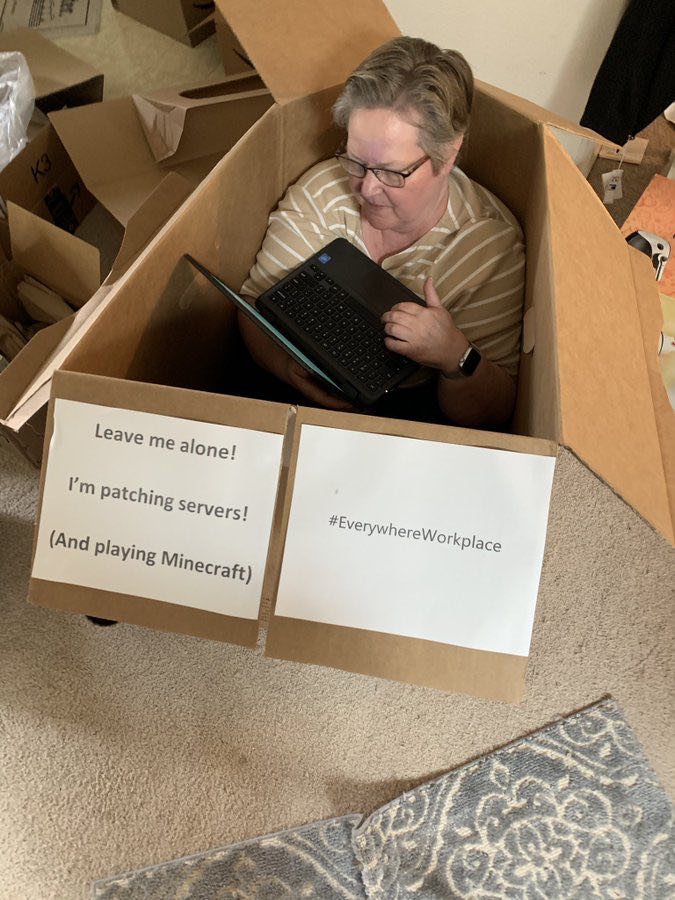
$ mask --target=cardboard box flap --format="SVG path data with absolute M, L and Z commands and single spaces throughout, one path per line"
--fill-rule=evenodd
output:
M 70 303 L 79 307 L 89 300 L 101 284 L 101 266 L 99 249 L 11 202 L 7 204 L 13 260 L 26 271 Z
M 646 359 L 652 392 L 658 434 L 660 441 L 671 516 L 671 523 L 675 534 L 675 411 L 672 407 L 665 386 L 662 372 L 656 352 L 660 342 L 663 325 L 663 310 L 659 297 L 658 285 L 654 278 L 654 270 L 650 259 L 644 254 L 629 246 L 629 256 L 633 271 L 639 313 L 642 325 Z
M 557 336 L 562 433 L 560 439 L 670 541 L 674 538 L 661 451 L 643 342 L 634 338 L 642 333 L 636 285 L 627 244 L 597 197 L 553 135 L 545 129 L 544 142 L 554 265 L 555 325 Z
M 35 87 L 36 95 L 36 105 L 45 111 L 45 104 L 41 102 L 54 94 L 59 94 L 78 85 L 89 85 L 92 91 L 91 100 L 102 97 L 103 74 L 46 39 L 34 29 L 19 29 L 6 33 L 0 34 L 0 52 L 17 51 L 22 52 L 27 59 Z
M 476 79 L 476 88 L 486 95 L 495 99 L 508 108 L 519 113 L 537 124 L 547 124 L 588 139 L 601 144 L 616 147 L 617 146 L 595 132 L 572 122 L 563 117 L 532 102 L 485 82 Z
M 164 179 L 165 174 L 157 169 L 156 163 L 138 123 L 138 119 L 133 101 L 129 97 L 69 110 L 62 110 L 50 114 L 50 120 L 86 186 L 97 199 L 126 227 L 131 217 Z
M 121 246 L 109 275 L 104 283 L 109 283 L 120 277 L 154 235 L 179 207 L 192 191 L 192 185 L 178 173 L 170 172 L 140 208 L 128 221 Z
M 400 35 L 400 31 L 381 0 L 363 0 L 359 3 L 336 4 L 327 0 L 297 0 L 290 11 L 286 4 L 271 0 L 265 0 L 252 4 L 246 0 L 216 0 L 217 6 L 277 101 L 283 102 L 341 84 L 359 63 L 375 48 L 386 41 Z
M 2 391 L 0 391 L 0 422 L 6 425 L 6 420 L 12 413 L 17 403 L 23 395 L 26 389 L 34 379 L 36 370 L 36 360 L 46 359 L 56 348 L 71 326 L 74 316 L 70 316 L 56 323 L 37 332 L 31 340 L 2 372 Z
M 190 89 L 169 88 L 143 95 L 133 95 L 132 98 L 142 127 L 151 150 L 156 161 L 162 161 L 176 153 L 185 128 L 186 118 L 190 110 L 238 99 L 270 94 L 260 77 L 255 71 L 244 75 L 233 75 L 220 80 L 215 84 L 203 85 Z

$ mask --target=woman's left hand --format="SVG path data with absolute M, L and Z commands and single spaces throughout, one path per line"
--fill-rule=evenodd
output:
M 455 325 L 450 314 L 442 305 L 434 286 L 432 277 L 428 277 L 424 284 L 425 306 L 410 302 L 403 302 L 395 305 L 380 318 L 385 326 L 385 344 L 387 349 L 405 356 L 418 363 L 445 371 L 454 371 L 458 366 L 459 360 L 468 347 L 469 342 Z

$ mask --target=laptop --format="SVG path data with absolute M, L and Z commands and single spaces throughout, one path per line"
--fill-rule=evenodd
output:
M 185 257 L 291 356 L 319 379 L 328 390 L 342 394 L 353 403 L 369 407 L 419 369 L 419 365 L 403 356 L 389 351 L 384 344 L 384 329 L 379 317 L 397 303 L 407 301 L 425 305 L 420 298 L 345 239 L 340 238 L 333 241 L 302 263 L 259 297 L 254 307 L 189 255 Z

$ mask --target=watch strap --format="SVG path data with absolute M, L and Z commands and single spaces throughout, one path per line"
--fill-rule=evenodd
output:
M 441 376 L 446 379 L 451 380 L 466 378 L 471 376 L 475 372 L 482 358 L 480 351 L 470 342 L 467 349 L 462 355 L 459 360 L 457 369 L 450 372 L 440 371 Z

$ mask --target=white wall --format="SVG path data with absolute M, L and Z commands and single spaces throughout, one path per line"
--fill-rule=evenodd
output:
M 425 38 L 445 48 L 457 49 L 465 55 L 478 78 L 531 100 L 575 122 L 582 114 L 595 76 L 627 4 L 624 0 L 469 0 L 384 0 L 402 33 Z

